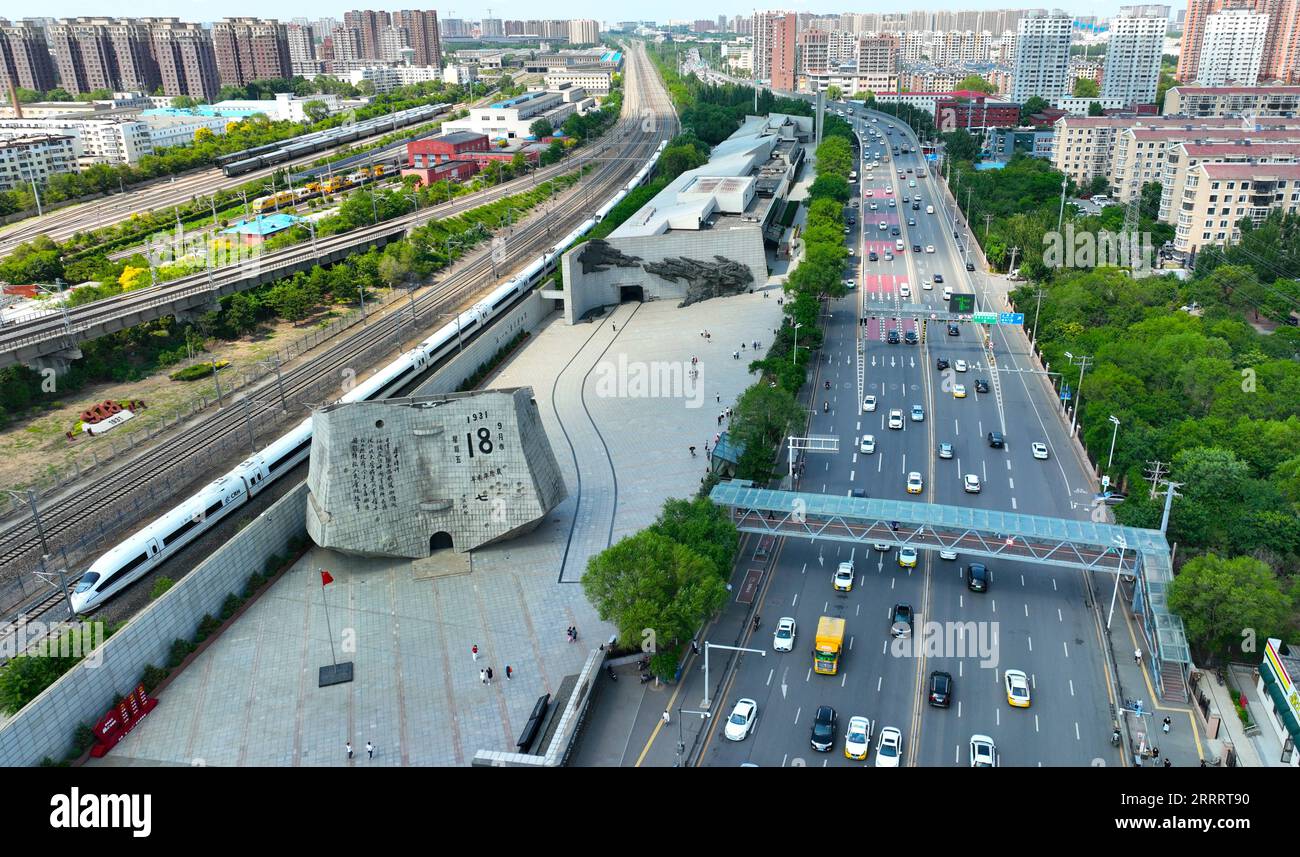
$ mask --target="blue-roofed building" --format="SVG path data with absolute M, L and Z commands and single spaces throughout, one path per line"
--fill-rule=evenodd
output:
M 268 215 L 260 215 L 247 220 L 239 220 L 233 225 L 221 231 L 221 235 L 237 238 L 245 245 L 256 245 L 300 222 L 302 218 L 287 214 L 277 213 Z

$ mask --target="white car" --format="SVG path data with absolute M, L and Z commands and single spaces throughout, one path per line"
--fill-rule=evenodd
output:
M 1007 669 L 1004 675 L 1004 680 L 1008 703 L 1014 707 L 1030 708 L 1031 700 L 1031 693 L 1027 675 L 1021 670 Z
M 892 544 L 885 542 L 874 542 L 872 547 L 876 550 L 882 552 L 889 552 L 892 548 Z
M 881 221 L 878 225 L 879 231 L 887 231 L 889 227 L 887 222 Z
M 970 767 L 997 767 L 997 750 L 992 738 L 985 735 L 975 734 L 970 738 Z
M 931 254 L 935 253 L 934 245 L 927 245 L 925 249 L 925 253 Z
M 952 296 L 952 292 L 950 287 L 946 287 L 943 289 L 942 296 L 943 300 L 946 301 L 950 300 Z
M 959 359 L 954 362 L 953 367 L 956 372 L 964 372 L 968 371 L 968 365 L 966 361 L 961 359 Z
M 788 617 L 783 617 L 779 620 L 774 634 L 773 647 L 776 652 L 791 652 L 796 635 L 796 623 L 794 618 Z
M 1045 443 L 1039 442 L 1033 442 L 1031 446 L 1033 457 L 1040 460 L 1047 460 L 1049 456 L 1048 448 Z
M 978 475 L 974 474 L 966 474 L 964 477 L 964 491 L 967 493 L 981 493 L 981 484 Z
M 872 725 L 869 719 L 863 716 L 852 716 L 848 723 L 845 739 L 844 753 L 847 758 L 858 760 L 863 760 L 867 757 L 872 734 Z
M 871 197 L 875 194 L 874 193 L 873 189 L 869 188 L 865 190 L 865 196 L 867 197 Z
M 837 591 L 848 592 L 852 590 L 855 574 L 854 568 L 852 562 L 841 562 L 838 567 L 833 577 L 833 588 Z
M 898 558 L 898 564 L 902 567 L 916 567 L 918 559 L 917 551 L 914 547 L 908 546 L 904 546 L 899 549 Z
M 906 491 L 910 494 L 920 494 L 923 490 L 923 479 L 919 472 L 913 471 L 908 474 L 906 482 Z
M 922 287 L 925 290 L 933 290 L 933 285 L 932 280 L 928 278 L 923 280 Z
M 945 549 L 939 549 L 939 556 L 941 560 L 957 560 L 957 553 L 955 550 Z
M 754 700 L 747 698 L 742 698 L 736 704 L 724 728 L 724 734 L 727 739 L 735 741 L 743 741 L 750 732 L 757 715 L 757 705 Z
M 888 416 L 888 428 L 902 430 L 903 428 L 903 412 L 899 409 L 891 409 Z
M 902 744 L 902 735 L 900 730 L 894 727 L 887 727 L 881 730 L 877 743 L 875 767 L 899 767 L 903 751 Z
M 860 444 L 860 452 L 864 454 L 873 454 L 876 449 L 876 443 L 874 435 L 866 434 L 862 436 Z
M 888 185 L 885 189 L 885 194 L 892 194 L 893 190 L 892 185 Z
M 875 412 L 877 405 L 877 401 L 875 395 L 865 395 L 863 403 L 863 412 Z
M 883 253 L 883 259 L 886 261 L 893 261 L 895 257 L 890 250 L 885 250 Z
M 874 201 L 869 204 L 869 210 L 874 211 L 878 211 L 878 204 Z
M 905 283 L 899 286 L 899 294 L 901 298 L 911 298 L 911 291 L 909 286 Z

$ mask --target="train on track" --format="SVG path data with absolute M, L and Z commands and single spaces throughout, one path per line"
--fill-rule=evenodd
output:
M 220 522 L 308 457 L 311 445 L 311 417 L 301 423 L 98 558 L 80 578 L 71 597 L 73 610 L 79 614 L 95 609 Z M 604 218 L 622 199 L 649 179 L 667 143 L 661 142 L 646 165 L 594 214 L 478 303 L 341 397 L 340 402 L 379 400 L 391 395 L 458 350 L 459 342 L 480 332 L 555 269 L 563 252 Z
M 400 111 L 395 113 L 304 135 L 281 142 L 250 148 L 218 157 L 215 161 L 227 177 L 237 176 L 263 167 L 293 160 L 344 144 L 364 139 L 379 133 L 427 121 L 449 111 L 450 104 L 432 104 Z
M 328 195 L 343 190 L 350 190 L 372 181 L 379 181 L 398 172 L 392 165 L 377 164 L 372 167 L 363 166 L 350 173 L 309 180 L 299 187 L 256 198 L 251 205 L 252 211 L 257 214 L 263 214 L 273 210 L 278 211 L 281 206 L 287 207 L 314 198 Z

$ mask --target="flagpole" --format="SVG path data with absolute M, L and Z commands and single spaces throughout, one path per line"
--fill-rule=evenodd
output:
M 331 653 L 331 659 L 334 666 L 337 666 L 337 660 L 333 643 L 332 629 L 328 612 L 328 606 L 325 591 L 326 583 L 322 574 L 322 598 L 327 624 L 327 631 L 329 638 Z M 321 571 L 324 572 L 323 568 Z

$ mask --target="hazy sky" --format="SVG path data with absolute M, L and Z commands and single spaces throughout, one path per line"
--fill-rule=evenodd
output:
M 914 9 L 984 9 L 1058 7 L 1080 14 L 1105 16 L 1117 12 L 1121 5 L 1132 5 L 1136 0 L 1104 0 L 1085 3 L 1009 3 L 1003 0 L 928 0 L 924 3 L 887 0 L 882 3 L 838 3 L 813 0 L 787 0 L 757 5 L 726 2 L 701 4 L 696 0 L 660 0 L 651 4 L 640 0 L 558 0 L 541 4 L 519 0 L 498 0 L 470 3 L 466 0 L 449 0 L 450 5 L 404 0 L 384 3 L 362 0 L 349 4 L 302 0 L 243 0 L 141 0 L 106 2 L 102 0 L 54 0 L 50 6 L 10 4 L 0 15 L 13 19 L 31 15 L 56 17 L 97 16 L 177 16 L 184 20 L 209 21 L 228 16 L 256 16 L 286 19 L 297 17 L 317 18 L 329 16 L 341 19 L 344 11 L 357 8 L 366 9 L 436 8 L 442 17 L 477 19 L 488 16 L 489 7 L 495 18 L 593 18 L 603 21 L 651 19 L 662 22 L 672 19 L 716 18 L 720 14 L 747 14 L 758 8 L 779 8 L 822 13 L 908 11 Z M 1167 0 L 1174 10 L 1185 5 L 1177 0 Z

